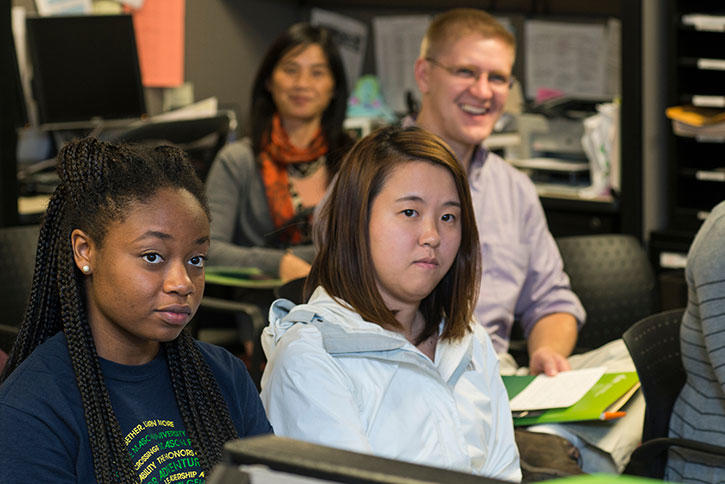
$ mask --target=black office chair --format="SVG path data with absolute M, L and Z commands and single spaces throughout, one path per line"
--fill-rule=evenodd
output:
M 245 362 L 255 384 L 260 387 L 261 375 L 266 361 L 261 346 L 260 338 L 262 331 L 267 324 L 267 310 L 275 298 L 289 299 L 296 304 L 302 303 L 303 290 L 305 278 L 294 279 L 282 285 L 278 279 L 248 279 L 230 277 L 226 278 L 222 275 L 225 268 L 213 268 L 208 268 L 205 295 L 190 327 L 193 336 L 199 339 L 201 330 L 214 328 L 222 335 L 222 339 L 215 342 L 237 353 L 244 353 Z M 251 342 L 251 351 L 239 346 L 239 342 Z M 222 334 L 223 328 L 227 328 L 227 337 Z
M 693 440 L 668 438 L 670 416 L 675 402 L 686 380 L 686 375 L 681 360 L 679 332 L 684 309 L 680 308 L 654 314 L 639 321 L 626 331 L 622 337 L 635 365 L 639 377 L 646 406 L 642 443 L 632 454 L 623 473 L 662 479 L 667 460 L 667 450 L 672 446 L 681 447 L 719 456 L 725 461 L 725 448 Z
M 290 300 L 295 304 L 301 304 L 305 302 L 303 296 L 306 277 L 303 277 L 291 280 L 274 289 L 275 298 L 282 298 Z
M 194 337 L 223 346 L 243 358 L 255 384 L 259 387 L 265 360 L 260 342 L 260 335 L 267 322 L 267 310 L 275 298 L 274 290 L 283 283 L 278 279 L 267 277 L 256 269 L 218 266 L 206 267 L 206 289 L 199 308 L 189 327 Z
M 281 298 L 289 299 L 296 304 L 303 303 L 303 289 L 306 278 L 294 279 L 283 284 L 274 279 L 249 280 L 219 277 L 219 268 L 210 268 L 211 276 L 207 274 L 207 287 L 198 312 L 190 326 L 193 335 L 198 338 L 201 330 L 212 326 L 218 328 L 223 327 L 232 328 L 226 340 L 218 342 L 234 351 L 241 351 L 245 349 L 237 347 L 240 339 L 253 342 L 251 354 L 245 355 L 248 369 L 254 382 L 259 388 L 265 359 L 260 342 L 260 335 L 267 323 L 267 314 L 263 311 L 270 306 L 274 299 Z
M 569 275 L 572 290 L 580 299 L 587 313 L 587 321 L 579 334 L 574 353 L 586 352 L 621 337 L 624 331 L 637 321 L 657 311 L 656 283 L 651 263 L 639 242 L 632 236 L 620 234 L 599 234 L 561 237 L 556 239 L 563 261 L 565 272 Z M 521 367 L 528 365 L 528 355 L 522 327 L 516 322 L 512 330 L 509 352 Z
M 0 228 L 0 251 L 4 254 L 0 258 L 0 318 L 0 349 L 9 353 L 17 335 L 19 326 L 22 321 L 31 290 L 35 259 L 35 255 L 40 226 L 36 225 Z
M 255 384 L 259 389 L 261 380 L 264 358 L 259 339 L 262 331 L 266 324 L 266 317 L 261 308 L 265 306 L 261 301 L 257 304 L 240 300 L 232 288 L 216 287 L 208 285 L 198 310 L 189 326 L 190 331 L 195 338 L 200 338 L 201 330 L 212 331 L 216 330 L 221 336 L 211 341 L 222 346 L 242 357 Z M 246 354 L 246 348 L 243 344 L 245 340 L 252 342 L 252 349 L 250 354 Z M 224 327 L 228 329 L 226 337 L 224 333 Z M 201 339 L 212 340 L 208 336 Z
M 156 144 L 165 142 L 169 142 L 182 149 L 186 152 L 201 179 L 205 180 L 211 164 L 219 151 L 227 142 L 235 121 L 232 112 L 222 112 L 214 116 L 192 119 L 161 121 L 156 122 L 152 121 L 140 125 L 115 136 L 112 141 L 121 142 L 148 143 Z
M 587 313 L 587 320 L 578 337 L 575 352 L 583 352 L 593 349 L 618 338 L 635 322 L 657 311 L 656 283 L 653 269 L 645 251 L 637 239 L 629 235 L 619 234 L 593 235 L 562 237 L 556 239 L 563 260 L 565 272 L 569 275 L 572 289 L 580 299 Z

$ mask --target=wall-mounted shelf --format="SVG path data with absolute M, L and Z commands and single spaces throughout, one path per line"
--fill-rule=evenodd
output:
M 670 29 L 669 34 L 670 50 L 673 54 L 670 68 L 668 98 L 668 105 L 688 104 L 725 110 L 725 52 L 722 47 L 725 43 L 725 10 L 711 2 L 675 0 L 669 0 Z M 712 207 L 725 198 L 725 136 L 698 137 L 684 136 L 679 132 L 670 134 L 668 168 L 670 193 L 669 222 L 670 229 L 694 234 Z

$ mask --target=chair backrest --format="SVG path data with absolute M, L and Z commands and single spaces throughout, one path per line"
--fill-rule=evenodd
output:
M 153 143 L 170 142 L 182 149 L 187 153 L 200 178 L 204 180 L 216 155 L 229 139 L 229 134 L 232 128 L 233 120 L 230 113 L 223 112 L 214 116 L 201 118 L 150 122 L 128 130 L 114 137 L 113 141 L 120 142 Z
M 680 329 L 684 308 L 679 308 L 658 313 L 645 318 L 636 323 L 624 333 L 623 338 L 637 370 L 646 404 L 646 409 L 643 433 L 643 441 L 668 436 L 670 415 L 675 401 L 686 380 L 686 374 L 682 363 L 680 349 Z
M 303 277 L 301 278 L 293 279 L 274 289 L 275 297 L 287 299 L 296 304 L 301 304 L 305 302 L 303 299 L 304 285 L 307 278 Z
M 0 348 L 8 352 L 21 321 L 29 298 L 35 262 L 35 255 L 40 226 L 36 225 L 21 226 L 0 228 L 0 249 L 3 255 L 0 260 Z
M 639 241 L 632 236 L 621 234 L 601 234 L 594 235 L 563 237 L 556 239 L 564 264 L 564 269 L 570 278 L 572 290 L 577 294 L 587 312 L 587 320 L 578 337 L 576 353 L 589 350 L 621 337 L 624 331 L 637 321 L 657 311 L 655 276 L 650 262 L 645 251 Z

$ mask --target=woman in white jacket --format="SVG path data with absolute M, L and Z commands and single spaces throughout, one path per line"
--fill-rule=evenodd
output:
M 514 480 L 522 479 L 506 391 L 500 378 L 497 359 L 487 333 L 471 318 L 481 272 L 478 239 L 465 173 L 443 141 L 420 128 L 382 128 L 359 142 L 344 160 L 336 182 L 321 209 L 316 232 L 318 251 L 307 282 L 308 304 L 296 306 L 285 300 L 278 300 L 270 310 L 270 326 L 264 331 L 263 342 L 268 362 L 262 381 L 262 400 L 276 434 L 380 456 Z

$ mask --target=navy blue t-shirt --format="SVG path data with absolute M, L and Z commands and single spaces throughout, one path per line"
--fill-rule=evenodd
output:
M 63 333 L 58 333 L 36 349 L 13 373 L 0 388 L 0 482 L 94 482 L 95 476 L 83 408 Z M 143 484 L 198 483 L 205 481 L 198 459 L 188 439 L 172 388 L 165 355 L 162 350 L 154 360 L 144 365 L 134 366 L 122 365 L 101 359 L 101 366 L 114 410 L 133 463 Z M 242 362 L 222 348 L 197 341 L 198 347 L 217 380 L 222 394 L 229 407 L 232 420 L 240 437 L 272 432 L 255 387 Z

